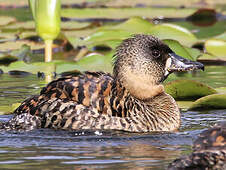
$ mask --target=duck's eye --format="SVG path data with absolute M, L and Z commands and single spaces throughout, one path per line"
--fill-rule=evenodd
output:
M 160 51 L 156 49 L 153 49 L 152 52 L 153 57 L 157 58 L 160 57 Z

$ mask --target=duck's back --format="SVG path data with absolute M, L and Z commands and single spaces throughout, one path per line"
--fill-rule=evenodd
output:
M 34 115 L 39 115 L 42 110 L 44 110 L 40 108 L 49 100 L 54 99 L 60 99 L 63 101 L 69 101 L 73 102 L 77 104 L 81 104 L 85 106 L 94 108 L 100 113 L 110 114 L 109 99 L 110 91 L 112 87 L 113 79 L 110 74 L 106 74 L 101 72 L 86 72 L 83 74 L 79 74 L 75 76 L 71 76 L 63 77 L 51 82 L 45 87 L 41 90 L 40 95 L 34 96 L 24 101 L 15 111 L 16 114 L 27 113 Z

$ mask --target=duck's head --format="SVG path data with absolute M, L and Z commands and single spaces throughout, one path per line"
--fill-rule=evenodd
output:
M 143 99 L 149 98 L 154 96 L 163 91 L 164 90 L 158 90 L 158 88 L 152 88 L 155 87 L 163 87 L 159 86 L 167 77 L 171 73 L 176 71 L 178 72 L 199 69 L 204 69 L 204 65 L 198 62 L 191 61 L 183 58 L 177 55 L 165 44 L 157 38 L 150 35 L 145 35 L 139 34 L 125 40 L 117 47 L 115 57 L 114 68 L 113 70 L 114 78 L 118 81 L 133 95 L 138 98 Z M 157 89 L 157 92 L 152 94 L 150 91 L 154 91 Z

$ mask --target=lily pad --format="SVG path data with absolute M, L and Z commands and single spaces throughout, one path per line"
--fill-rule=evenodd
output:
M 184 45 L 185 50 L 191 55 L 194 61 L 196 61 L 202 54 L 200 50 L 194 48 L 186 47 Z
M 108 29 L 112 30 L 114 29 L 118 30 L 122 30 L 130 32 L 135 34 L 140 33 L 148 33 L 154 25 L 150 22 L 140 17 L 133 17 L 124 22 L 120 24 L 113 26 L 107 26 L 99 28 L 102 30 L 103 28 L 104 30 Z
M 184 110 L 182 111 L 187 111 L 193 103 L 193 101 L 177 101 L 177 103 L 180 109 Z
M 35 74 L 36 74 L 41 71 L 42 72 L 46 73 L 47 74 L 53 74 L 51 73 L 55 72 L 55 64 L 53 63 L 49 63 L 51 62 L 47 63 L 40 62 L 29 64 L 27 64 L 22 61 L 12 62 L 9 66 L 0 66 L 0 70 L 1 69 L 5 72 L 11 71 L 12 70 L 16 70 L 29 72 Z
M 8 31 L 10 30 L 25 29 L 30 29 L 28 30 L 33 29 L 34 31 L 35 27 L 35 22 L 33 21 L 27 21 L 25 22 L 16 22 L 14 23 L 3 27 L 3 31 L 7 32 L 8 29 Z
M 176 53 L 176 54 L 188 59 L 193 60 L 197 59 L 195 58 L 193 58 L 188 52 L 178 41 L 174 40 L 165 39 L 167 40 L 163 40 L 170 48 L 170 49 Z
M 45 47 L 44 43 L 36 43 L 26 40 L 21 40 L 19 41 L 10 41 L 5 43 L 1 43 L 0 46 L 1 51 L 6 51 L 15 50 L 19 49 L 25 44 L 30 46 L 32 50 L 44 48 Z
M 69 21 L 67 22 L 61 22 L 61 29 L 64 30 L 70 30 L 83 29 L 92 25 L 91 23 L 87 22 L 79 22 L 73 21 Z
M 17 20 L 13 17 L 7 16 L 0 16 L 0 22 L 1 20 L 0 25 L 1 26 L 7 25 L 16 21 Z
M 2 54 L 1 52 L 0 57 L 0 63 L 5 64 L 7 64 L 18 60 L 19 59 L 15 56 L 14 56 L 7 54 Z
M 185 28 L 178 25 L 172 24 L 159 24 L 161 25 L 156 25 L 152 30 L 151 28 L 150 34 L 156 36 L 161 39 L 171 39 L 179 41 L 180 43 L 189 47 L 193 45 L 197 40 L 197 39 L 194 34 L 193 35 L 190 31 Z
M 197 58 L 200 60 L 215 60 L 219 58 L 215 58 L 217 57 L 206 53 L 204 53 L 202 54 Z
M 10 107 L 12 106 L 0 106 L 0 115 L 4 115 L 13 111 L 14 110 Z
M 198 110 L 203 109 L 201 110 L 206 109 L 206 110 L 209 109 L 226 109 L 226 94 L 211 94 L 213 95 L 209 95 L 201 98 L 197 100 L 193 103 L 189 109 L 190 110 Z
M 178 80 L 170 82 L 165 85 L 165 91 L 176 99 L 196 99 L 205 96 L 217 93 L 216 90 L 202 83 L 196 81 L 190 80 Z
M 11 52 L 0 53 L 0 63 L 6 64 L 10 63 L 14 61 L 21 60 L 29 60 L 32 54 L 31 53 L 30 47 L 25 44 L 20 48 L 21 49 L 10 51 Z
M 101 47 L 106 47 L 104 46 L 109 47 L 112 49 L 114 49 L 121 44 L 122 40 L 109 40 L 107 41 L 106 41 L 102 43 L 100 43 L 94 46 L 95 48 L 99 46 L 99 47 L 103 46 Z
M 219 87 L 215 89 L 219 94 L 226 94 L 226 87 Z
M 174 8 L 138 8 L 132 7 L 134 8 L 81 8 L 83 9 L 75 8 L 66 8 L 62 9 L 61 13 L 62 17 L 67 17 L 72 18 L 70 17 L 79 18 L 113 18 L 117 19 L 124 18 L 129 18 L 134 16 L 138 16 L 154 18 L 161 16 L 169 17 L 173 17 L 177 18 L 182 17 L 182 18 L 186 17 L 190 15 L 196 11 L 196 9 L 186 8 L 182 9 Z
M 205 48 L 207 52 L 214 55 L 214 56 L 221 57 L 225 57 L 226 59 L 226 41 L 218 39 L 210 39 L 206 41 L 205 44 Z
M 101 27 L 92 34 L 83 39 L 71 37 L 71 34 L 69 37 L 66 33 L 68 39 L 73 45 L 75 47 L 84 45 L 91 49 L 93 47 L 99 45 L 106 45 L 112 48 L 114 48 L 124 39 L 129 37 L 133 34 L 138 33 L 146 33 L 152 29 L 153 25 L 153 24 L 144 19 L 143 19 L 139 17 L 134 17 L 120 24 L 113 26 L 105 26 Z
M 226 32 L 223 33 L 214 37 L 215 39 L 219 39 L 224 40 L 226 41 Z
M 102 55 L 97 53 L 92 53 L 84 57 L 77 62 L 65 63 L 66 62 L 57 63 L 56 72 L 59 73 L 75 70 L 84 71 L 88 71 L 86 70 L 93 71 L 99 71 L 112 72 L 112 57 L 113 53 L 110 53 L 106 55 Z
M 108 41 L 117 40 L 122 40 L 127 38 L 131 36 L 132 34 L 132 33 L 122 30 L 104 30 L 95 33 L 89 36 L 84 39 L 77 38 L 77 39 L 71 41 L 69 41 L 73 43 L 73 46 L 84 46 L 84 45 L 91 49 L 94 46 L 101 44 L 105 44 L 104 42 Z

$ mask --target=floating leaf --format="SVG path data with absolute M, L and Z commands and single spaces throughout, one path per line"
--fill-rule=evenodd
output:
M 46 74 L 53 74 L 51 73 L 55 72 L 55 64 L 53 63 L 46 63 L 40 62 L 29 64 L 27 64 L 22 61 L 16 61 L 18 62 L 14 62 L 10 64 L 10 65 L 6 67 L 7 66 L 0 66 L 0 70 L 1 69 L 5 72 L 11 71 L 12 70 L 16 70 L 28 72 L 35 74 L 36 74 L 41 71 L 42 72 L 44 72 Z
M 25 44 L 23 45 L 22 45 L 20 49 L 16 50 L 15 50 L 9 53 L 13 56 L 16 56 L 19 60 L 23 60 L 27 57 L 31 57 L 32 54 L 30 46 L 29 46 Z
M 39 49 L 44 48 L 44 44 L 42 43 L 36 43 L 26 40 L 19 40 L 21 41 L 17 40 L 19 41 L 10 41 L 5 43 L 1 43 L 0 46 L 1 51 L 6 51 L 15 50 L 19 49 L 25 44 L 30 46 L 32 50 L 37 49 Z
M 226 57 L 226 41 L 217 39 L 210 39 L 206 41 L 205 44 L 205 48 L 207 52 L 216 56 L 221 57 Z
M 112 72 L 112 53 L 110 53 L 107 55 L 102 55 L 95 53 L 91 54 L 90 54 L 84 57 L 80 60 L 78 62 L 74 62 L 66 63 L 65 62 L 57 63 L 56 73 L 60 73 L 68 71 L 76 70 L 83 71 L 88 71 L 86 70 L 93 71 L 99 71 Z
M 119 46 L 122 41 L 123 40 L 110 40 L 106 41 L 102 43 L 98 44 L 95 46 L 94 47 L 100 46 L 101 48 L 101 46 L 105 47 L 106 46 L 112 48 L 110 49 L 114 49 L 118 46 Z
M 94 46 L 101 44 L 105 44 L 104 42 L 108 41 L 117 40 L 122 40 L 127 38 L 131 36 L 133 34 L 131 33 L 126 31 L 120 30 L 104 30 L 95 33 L 89 36 L 84 39 L 80 39 L 78 38 L 73 41 L 73 45 L 76 46 L 84 46 L 84 45 L 88 47 L 88 48 L 92 48 Z
M 193 30 L 194 35 L 199 39 L 204 39 L 209 38 L 215 36 L 216 36 L 225 32 L 225 28 L 226 22 L 225 20 L 218 20 L 215 24 L 207 27 L 203 27 L 197 26 L 190 22 L 186 21 L 182 22 L 184 21 L 172 22 L 175 24 L 179 25 L 188 29 L 189 30 Z
M 218 87 L 220 88 L 215 88 L 215 89 L 217 92 L 222 94 L 222 93 L 226 94 L 226 87 Z
M 191 57 L 192 55 L 193 60 L 196 61 L 202 54 L 200 50 L 193 48 L 185 47 L 184 45 L 184 47 L 186 50 L 190 55 Z
M 112 29 L 121 30 L 128 31 L 134 34 L 141 33 L 146 33 L 150 31 L 152 27 L 155 27 L 153 26 L 155 25 L 150 22 L 146 20 L 141 18 L 142 17 L 133 17 L 124 22 L 120 24 L 113 26 L 106 26 L 101 28 L 104 29 L 109 29 L 114 30 Z
M 167 40 L 163 40 L 170 48 L 170 49 L 176 53 L 178 55 L 182 56 L 184 58 L 192 60 L 194 60 L 196 59 L 192 57 L 188 52 L 178 41 L 174 40 L 173 40 L 165 39 Z
M 0 16 L 0 22 L 1 20 L 0 25 L 1 26 L 7 25 L 16 21 L 17 20 L 13 17 L 7 16 Z
M 190 106 L 194 103 L 191 101 L 177 101 L 177 103 L 180 109 L 182 109 L 184 111 L 188 110 L 189 107 L 190 109 Z
M 196 81 L 190 80 L 178 80 L 170 82 L 165 85 L 165 91 L 176 99 L 193 99 L 216 93 L 216 90 L 202 83 Z
M 4 115 L 9 113 L 13 111 L 14 110 L 10 107 L 12 106 L 5 106 L 1 105 L 0 108 L 0 115 Z
M 2 30 L 6 32 L 9 31 L 15 31 L 19 29 L 31 30 L 35 30 L 35 25 L 34 21 L 27 21 L 25 22 L 16 22 L 12 24 L 8 25 L 4 27 L 3 28 Z
M 189 16 L 196 11 L 196 9 L 186 8 L 182 9 L 176 8 L 138 8 L 132 7 L 134 8 L 81 8 L 83 9 L 75 8 L 66 8 L 62 9 L 61 13 L 62 17 L 67 17 L 72 18 L 70 17 L 79 18 L 113 18 L 115 19 L 128 18 L 136 16 L 155 18 L 161 16 L 177 18 L 183 17 L 182 18 Z
M 161 25 L 156 25 L 152 30 L 151 28 L 150 34 L 156 36 L 161 39 L 171 39 L 179 41 L 182 44 L 188 46 L 192 46 L 197 40 L 197 39 L 190 31 L 183 27 L 173 24 L 159 24 Z
M 6 64 L 10 63 L 14 61 L 21 60 L 27 60 L 27 59 L 29 60 L 32 54 L 31 53 L 30 47 L 24 44 L 20 49 L 11 51 L 10 52 L 0 53 L 0 62 L 4 64 Z
M 2 54 L 1 52 L 0 57 L 0 63 L 5 64 L 9 64 L 10 63 L 18 60 L 18 58 L 9 54 L 3 54 L 5 53 Z
M 193 103 L 189 109 L 190 110 L 211 109 L 226 109 L 226 94 L 211 94 L 213 95 L 209 95 L 201 98 L 197 100 Z
M 92 26 L 92 23 L 86 22 L 79 22 L 73 21 L 69 21 L 67 22 L 62 22 L 61 24 L 61 28 L 63 31 L 68 30 L 69 30 L 84 29 L 88 27 Z
M 214 37 L 216 39 L 225 40 L 226 42 L 226 32 L 223 33 Z
M 196 25 L 200 26 L 205 27 L 213 25 L 217 22 L 217 13 L 214 9 L 210 9 L 202 8 L 203 9 L 198 9 L 195 13 L 188 17 L 187 16 L 187 20 L 191 22 L 195 25 Z
M 204 53 L 199 56 L 199 60 L 216 60 L 216 56 L 215 56 L 208 54 Z

